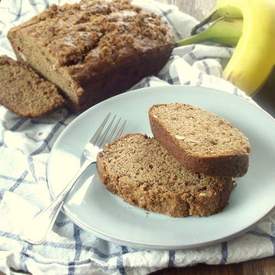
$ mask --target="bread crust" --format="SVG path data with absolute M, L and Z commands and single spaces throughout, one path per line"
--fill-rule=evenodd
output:
M 200 157 L 194 156 L 185 151 L 179 144 L 178 140 L 169 133 L 157 118 L 152 115 L 153 108 L 160 105 L 153 105 L 149 110 L 149 119 L 152 132 L 154 136 L 175 158 L 187 168 L 195 172 L 198 172 L 213 176 L 219 176 L 238 177 L 242 176 L 247 172 L 249 164 L 249 159 L 248 154 L 240 154 L 236 153 L 232 155 L 204 157 Z M 168 105 L 166 104 L 160 104 L 163 105 Z
M 172 51 L 172 45 L 166 45 L 140 54 L 136 54 L 136 57 L 129 62 L 121 63 L 120 66 L 113 66 L 109 71 L 97 76 L 87 75 L 83 78 L 76 78 L 79 86 L 82 91 L 79 97 L 79 101 L 78 105 L 74 105 L 74 110 L 78 111 L 86 109 L 90 106 L 110 97 L 124 92 L 145 77 L 149 75 L 156 75 L 161 69 L 167 61 Z
M 232 179 L 223 177 L 210 189 L 206 192 L 202 191 L 198 193 L 193 192 L 183 192 L 186 190 L 182 190 L 179 192 L 161 192 L 158 188 L 154 189 L 146 190 L 140 185 L 133 188 L 132 185 L 122 179 L 109 174 L 105 162 L 105 157 L 104 152 L 99 153 L 97 157 L 97 171 L 102 182 L 109 191 L 121 197 L 122 199 L 131 204 L 147 210 L 176 217 L 191 216 L 206 216 L 211 215 L 220 211 L 227 205 L 233 186 Z M 144 136 L 140 134 L 130 134 L 120 138 L 122 139 L 130 136 L 137 135 Z M 108 146 L 115 146 L 117 141 Z
M 46 78 L 57 85 L 64 93 L 70 101 L 69 106 L 76 112 L 81 111 L 102 100 L 123 92 L 130 88 L 144 77 L 157 74 L 167 61 L 174 46 L 174 39 L 171 30 L 167 24 L 162 21 L 160 17 L 136 7 L 127 0 L 114 0 L 113 2 L 101 0 L 95 1 L 83 0 L 79 3 L 53 6 L 26 22 L 11 29 L 7 35 L 18 58 L 26 61 L 37 71 Z M 59 29 L 60 21 L 64 28 Z M 128 12 L 132 17 L 127 18 Z M 56 44 L 50 41 L 57 41 Z

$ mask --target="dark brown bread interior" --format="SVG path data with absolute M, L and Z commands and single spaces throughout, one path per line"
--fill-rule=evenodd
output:
M 233 185 L 232 178 L 226 177 L 213 177 L 204 175 L 200 173 L 194 173 L 184 167 L 172 156 L 160 144 L 156 139 L 147 137 L 140 134 L 131 134 L 123 137 L 111 144 L 107 145 L 97 158 L 97 166 L 99 175 L 102 181 L 111 192 L 118 195 L 131 204 L 152 211 L 173 216 L 187 216 L 192 215 L 205 216 L 213 214 L 222 210 L 227 204 Z
M 209 175 L 237 177 L 242 176 L 246 173 L 248 168 L 250 147 L 248 140 L 242 133 L 228 122 L 221 118 L 209 112 L 187 104 L 172 103 L 174 104 L 162 104 L 152 106 L 149 112 L 149 118 L 152 132 L 155 138 L 180 162 L 187 168 L 196 172 L 200 172 Z

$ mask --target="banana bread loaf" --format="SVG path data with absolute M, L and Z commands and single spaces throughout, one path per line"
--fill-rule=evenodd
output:
M 155 138 L 179 161 L 186 167 L 194 171 L 210 175 L 238 177 L 243 175 L 247 172 L 249 160 L 250 145 L 248 139 L 239 130 L 223 119 L 212 113 L 190 105 L 176 103 L 174 104 L 162 104 L 152 106 L 149 112 L 149 117 L 152 131 Z
M 167 61 L 173 46 L 173 35 L 165 22 L 158 16 L 135 7 L 127 0 L 83 0 L 79 3 L 73 4 L 66 4 L 62 6 L 53 5 L 48 9 L 30 20 L 10 30 L 8 34 L 9 39 L 18 58 L 22 59 L 28 63 L 43 76 L 55 84 L 64 91 L 70 101 L 73 108 L 78 111 L 87 107 L 105 98 L 128 89 L 145 76 L 157 73 Z
M 64 98 L 60 95 L 56 86 L 48 81 L 42 78 L 27 65 L 21 62 L 18 62 L 6 56 L 0 56 L 0 103 L 12 111 L 23 117 L 39 117 L 55 109 L 64 105 Z
M 222 210 L 226 205 L 229 199 L 233 184 L 231 177 L 212 177 L 199 173 L 195 173 L 185 168 L 171 155 L 160 144 L 156 139 L 147 137 L 140 134 L 131 134 L 123 137 L 111 144 L 107 145 L 97 158 L 97 166 L 100 177 L 108 189 L 112 192 L 118 195 L 131 204 L 152 211 L 173 216 L 187 216 L 191 215 L 206 216 Z

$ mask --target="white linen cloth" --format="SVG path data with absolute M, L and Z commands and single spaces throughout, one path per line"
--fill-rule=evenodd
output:
M 82 230 L 61 213 L 45 244 L 34 246 L 20 240 L 16 224 L 19 219 L 27 219 L 28 213 L 45 206 L 50 200 L 46 182 L 46 165 L 52 145 L 58 136 L 65 127 L 74 117 L 64 109 L 55 112 L 42 119 L 29 119 L 21 118 L 1 106 L 0 111 L 0 270 L 7 274 L 18 274 L 22 272 L 28 272 L 36 275 L 45 274 L 144 274 L 168 267 L 178 267 L 192 265 L 197 263 L 220 264 L 234 263 L 274 255 L 275 249 L 275 215 L 274 211 L 247 233 L 230 241 L 208 247 L 184 250 L 157 251 L 142 250 L 114 244 L 100 239 Z M 179 84 L 212 87 L 249 99 L 238 89 L 221 78 L 222 66 L 231 55 L 233 51 L 229 48 L 205 45 L 193 45 L 175 48 L 169 61 L 157 77 L 146 77 L 132 89 L 148 86 L 153 86 Z M 14 55 L 6 37 L 9 28 L 26 20 L 41 11 L 53 3 L 62 4 L 65 0 L 1 0 L 0 5 L 0 54 Z M 134 0 L 135 3 L 159 14 L 171 25 L 177 38 L 186 37 L 196 22 L 194 18 L 181 12 L 175 7 L 162 4 L 148 0 Z M 18 207 L 23 216 L 18 216 Z M 29 207 L 30 202 L 34 207 Z

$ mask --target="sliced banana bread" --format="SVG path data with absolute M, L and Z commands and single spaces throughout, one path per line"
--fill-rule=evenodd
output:
M 55 109 L 64 105 L 64 98 L 60 95 L 56 86 L 43 78 L 33 71 L 31 67 L 21 62 L 18 62 L 6 56 L 0 56 L 0 104 L 4 105 L 7 108 L 19 115 L 25 117 L 39 117 Z
M 83 0 L 78 3 L 59 6 L 55 5 L 28 21 L 11 29 L 7 35 L 17 56 L 27 62 L 42 75 L 61 88 L 70 100 L 73 108 L 78 111 L 87 107 L 103 99 L 124 91 L 146 76 L 158 73 L 169 57 L 174 43 L 172 33 L 167 24 L 163 22 L 159 16 L 145 11 L 132 5 L 129 0 Z
M 196 172 L 200 172 L 209 175 L 238 177 L 243 175 L 247 172 L 249 160 L 250 145 L 248 140 L 243 133 L 225 120 L 212 113 L 187 104 L 171 103 L 173 104 L 162 104 L 152 106 L 149 111 L 149 117 L 152 131 L 155 138 L 180 162 L 187 168 Z
M 131 204 L 152 211 L 173 216 L 187 216 L 192 215 L 205 216 L 210 215 L 222 210 L 227 204 L 233 185 L 231 177 L 216 177 L 206 176 L 200 173 L 194 173 L 186 169 L 172 156 L 160 144 L 156 139 L 147 137 L 140 134 L 129 134 L 106 146 L 102 152 L 98 154 L 97 161 L 97 166 L 100 177 L 108 189 L 112 192 L 118 195 Z

